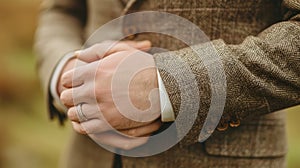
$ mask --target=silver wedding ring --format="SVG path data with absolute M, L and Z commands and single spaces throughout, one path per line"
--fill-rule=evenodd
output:
M 82 110 L 82 104 L 84 103 L 81 103 L 77 105 L 76 108 L 77 115 L 80 122 L 83 122 L 88 120 L 88 119 L 85 115 Z

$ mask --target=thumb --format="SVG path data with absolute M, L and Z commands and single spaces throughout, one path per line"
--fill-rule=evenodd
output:
M 125 41 L 123 42 L 133 48 L 144 51 L 146 51 L 150 49 L 152 44 L 151 43 L 149 40 L 146 40 L 142 41 Z

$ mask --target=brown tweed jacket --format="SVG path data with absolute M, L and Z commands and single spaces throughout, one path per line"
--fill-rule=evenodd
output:
M 224 114 L 217 129 L 205 143 L 196 143 L 209 107 L 207 105 L 210 101 L 210 91 L 200 92 L 202 90 L 209 90 L 209 79 L 203 63 L 190 48 L 181 49 L 181 45 L 164 37 L 148 34 L 142 34 L 135 37 L 135 39 L 150 39 L 157 46 L 175 50 L 167 53 L 174 57 L 164 57 L 164 53 L 159 53 L 154 55 L 156 63 L 159 67 L 169 67 L 180 73 L 181 68 L 175 66 L 174 59 L 179 57 L 190 66 L 198 84 L 201 100 L 199 113 L 193 128 L 180 144 L 163 153 L 154 156 L 143 158 L 136 158 L 122 157 L 123 167 L 285 167 L 285 155 L 287 151 L 284 112 L 274 112 L 300 103 L 300 0 L 295 0 L 173 0 L 140 0 L 129 7 L 129 12 L 147 10 L 166 11 L 188 19 L 198 26 L 208 35 L 221 58 L 224 67 L 227 80 L 227 94 Z M 45 0 L 43 4 L 35 47 L 38 54 L 38 65 L 42 83 L 48 100 L 51 117 L 57 116 L 63 119 L 63 114 L 57 111 L 52 104 L 52 98 L 48 94 L 50 77 L 55 66 L 64 54 L 81 48 L 85 39 L 101 25 L 120 15 L 128 2 L 124 0 Z M 65 163 L 67 167 L 111 167 L 112 154 L 102 149 L 85 136 L 74 134 L 68 157 Z M 175 79 L 181 76 L 173 76 L 165 71 L 159 70 L 177 116 L 180 106 L 180 94 L 179 87 Z M 194 47 L 200 50 L 205 50 L 206 44 L 199 44 Z M 241 122 L 240 127 L 232 128 L 227 126 L 237 122 Z M 182 129 L 180 125 L 177 125 L 178 132 Z M 188 84 L 185 88 L 189 88 Z

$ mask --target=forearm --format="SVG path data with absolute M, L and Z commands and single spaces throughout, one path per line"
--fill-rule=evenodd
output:
M 220 58 L 223 65 L 227 83 L 226 98 L 225 106 L 221 122 L 230 122 L 238 119 L 242 121 L 246 118 L 257 116 L 272 112 L 299 104 L 300 104 L 300 52 L 299 48 L 300 40 L 299 36 L 300 32 L 299 16 L 295 15 L 291 20 L 275 24 L 255 37 L 251 36 L 245 39 L 243 43 L 239 45 L 227 45 L 221 40 L 216 40 L 212 42 L 212 46 Z M 180 60 L 189 66 L 196 80 L 200 97 L 199 112 L 195 124 L 183 143 L 188 144 L 197 142 L 201 130 L 205 119 L 209 110 L 211 101 L 211 86 L 208 73 L 203 61 L 210 53 L 203 53 L 198 56 L 191 48 L 188 48 L 177 51 L 168 53 L 156 54 L 155 59 L 157 66 L 166 69 L 172 69 L 180 74 L 183 68 L 176 60 Z M 183 87 L 177 82 L 180 76 L 174 76 L 160 68 L 160 72 L 173 106 L 176 117 L 182 105 L 181 102 L 181 93 L 192 87 L 188 85 Z M 192 47 L 199 51 L 206 51 L 210 44 L 200 44 Z M 184 128 L 184 124 L 176 127 L 180 133 Z M 192 98 L 184 100 L 185 103 L 193 102 Z M 212 61 L 208 66 L 214 66 Z M 187 85 L 193 82 L 186 81 Z M 186 109 L 190 111 L 195 109 Z M 214 130 L 206 130 L 210 132 Z

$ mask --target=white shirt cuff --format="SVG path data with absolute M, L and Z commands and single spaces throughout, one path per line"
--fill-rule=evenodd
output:
M 67 109 L 60 100 L 59 96 L 57 92 L 57 86 L 61 73 L 66 63 L 71 59 L 75 57 L 74 52 L 67 54 L 60 60 L 55 69 L 52 75 L 50 82 L 50 92 L 53 98 L 53 104 L 59 111 L 63 111 L 66 112 L 67 110 Z
M 159 72 L 157 69 L 158 84 L 159 88 L 160 101 L 161 113 L 161 121 L 164 122 L 168 122 L 175 121 L 175 117 L 173 109 L 168 95 L 163 82 Z

